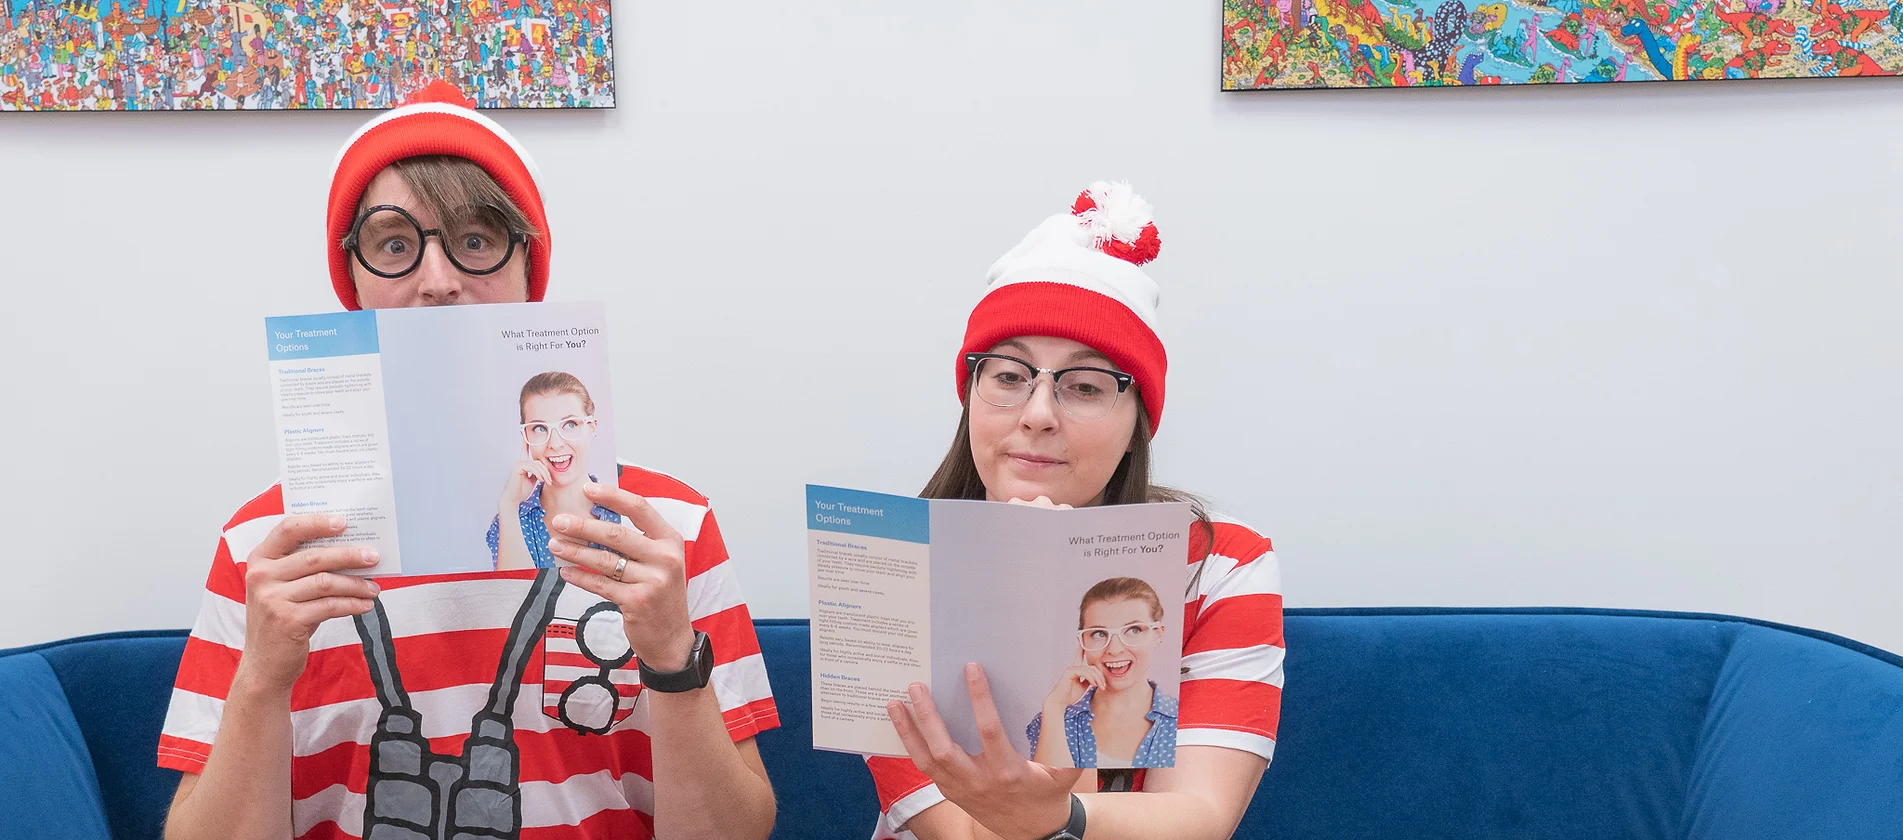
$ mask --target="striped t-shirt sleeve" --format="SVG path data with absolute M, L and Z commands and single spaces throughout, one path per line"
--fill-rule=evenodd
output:
M 914 834 L 899 828 L 925 810 L 946 799 L 932 781 L 908 758 L 868 756 L 865 760 L 873 778 L 881 812 L 871 840 L 914 840 Z
M 1184 641 L 1178 746 L 1217 746 L 1247 751 L 1271 760 L 1273 756 L 1280 711 L 1285 651 L 1280 573 L 1270 541 L 1236 522 L 1217 521 L 1212 548 L 1203 565 L 1187 609 L 1191 630 Z
M 687 555 L 689 616 L 694 628 L 708 634 L 716 662 L 710 678 L 729 734 L 736 743 L 781 725 L 753 623 L 713 513 L 709 508 Z
M 160 767 L 196 774 L 203 771 L 222 717 L 224 703 L 236 672 L 246 633 L 244 576 L 236 558 L 248 555 L 284 515 L 280 488 L 274 487 L 240 507 L 220 537 L 196 619 L 185 646 L 158 745 L 157 762 Z

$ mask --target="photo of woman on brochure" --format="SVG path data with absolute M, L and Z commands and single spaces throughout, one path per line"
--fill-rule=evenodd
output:
M 590 451 L 597 429 L 594 404 L 582 380 L 569 373 L 553 371 L 536 374 L 523 385 L 519 398 L 520 436 L 519 458 L 510 469 L 498 505 L 498 513 L 488 530 L 487 543 L 497 570 L 554 567 L 555 561 L 549 550 L 548 518 L 565 513 L 618 523 L 622 521 L 618 513 L 590 502 L 584 494 L 584 486 L 598 477 L 586 474 Z
M 1052 767 L 1137 768 L 1173 766 L 1177 734 L 1178 699 L 1160 690 L 1148 677 L 1151 652 L 1169 629 L 1162 621 L 1165 612 L 1155 588 L 1138 577 L 1116 577 L 1092 585 L 1080 602 L 1075 662 L 1064 671 L 1043 702 L 1043 709 L 1026 728 L 1035 761 Z M 1061 718 L 1063 737 L 1040 739 L 1043 722 Z

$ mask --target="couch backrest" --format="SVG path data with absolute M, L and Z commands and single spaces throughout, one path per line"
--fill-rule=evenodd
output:
M 49 662 L 36 652 L 0 657 L 0 792 L 0 835 L 45 837 L 102 840 L 110 839 L 105 805 L 95 773 L 93 758 L 58 678 Z M 152 703 L 150 696 L 137 702 Z
M 1903 660 L 1861 652 L 1801 635 L 1760 627 L 1742 626 L 1717 680 L 1702 733 L 1700 753 L 1690 772 L 1690 796 L 1683 822 L 1686 840 L 1731 840 L 1735 838 L 1903 838 Z
M 1286 838 L 1502 838 L 1723 838 L 1903 838 L 1903 726 L 1903 661 L 1842 640 L 1716 616 L 1579 610 L 1289 610 L 1287 676 L 1277 753 L 1238 837 Z M 1775 821 L 1757 817 L 1768 809 L 1796 809 Z M 1821 826 L 1858 826 L 1860 831 L 1813 831 Z
M 1287 678 L 1277 752 L 1238 838 L 1683 838 L 1701 840 L 1776 838 L 1903 838 L 1903 659 L 1826 636 L 1719 617 L 1554 610 L 1289 610 Z M 92 637 L 0 653 L 0 813 L 0 837 L 27 825 L 35 836 L 155 840 L 178 775 L 152 763 L 183 642 L 183 630 Z M 781 804 L 775 838 L 869 837 L 877 802 L 861 758 L 811 750 L 809 629 L 803 620 L 763 620 L 756 623 L 783 726 L 758 738 Z
M 813 750 L 812 735 L 809 627 L 806 620 L 763 619 L 756 622 L 762 654 L 769 667 L 769 677 L 782 726 L 761 734 L 757 740 L 778 800 L 775 838 L 843 838 L 859 840 L 870 837 L 878 814 L 877 797 L 861 756 Z
M 155 767 L 156 748 L 185 642 L 181 630 L 116 634 L 43 647 L 38 653 L 47 660 L 65 688 L 74 715 L 92 757 L 107 816 L 115 840 L 159 840 L 163 819 L 181 774 Z

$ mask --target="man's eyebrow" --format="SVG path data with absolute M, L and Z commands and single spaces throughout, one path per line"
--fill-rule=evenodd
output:
M 440 214 L 447 222 L 488 221 L 502 221 L 502 214 L 494 207 L 484 204 L 465 204 L 445 211 Z
M 379 230 L 400 227 L 410 227 L 408 222 L 393 215 L 375 214 L 364 224 L 367 229 Z
M 1085 348 L 1072 353 L 1067 363 L 1074 365 L 1086 361 L 1099 361 L 1112 368 L 1116 367 L 1114 362 L 1101 353 L 1093 349 Z

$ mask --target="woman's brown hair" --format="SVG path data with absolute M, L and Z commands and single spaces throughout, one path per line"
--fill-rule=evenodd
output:
M 1131 577 L 1116 577 L 1103 580 L 1092 586 L 1080 600 L 1078 626 L 1079 631 L 1085 628 L 1085 613 L 1089 604 L 1129 600 L 1143 602 L 1150 608 L 1151 621 L 1160 621 L 1165 613 L 1159 596 L 1149 583 L 1139 578 Z
M 551 371 L 538 374 L 530 378 L 522 388 L 519 400 L 519 416 L 522 422 L 526 422 L 526 402 L 532 397 L 545 395 L 568 394 L 578 397 L 581 401 L 585 415 L 594 415 L 595 407 L 585 385 L 576 377 L 570 373 L 558 371 Z

